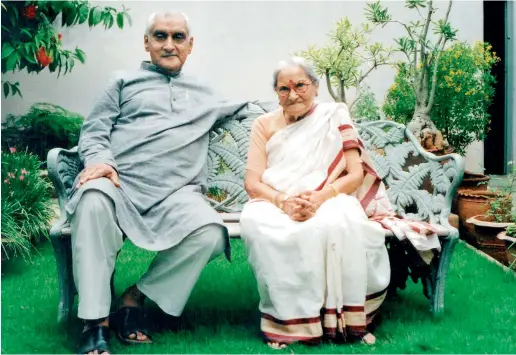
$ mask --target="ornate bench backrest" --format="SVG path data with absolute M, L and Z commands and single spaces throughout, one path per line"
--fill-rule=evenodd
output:
M 414 136 L 404 125 L 389 121 L 370 121 L 357 124 L 356 127 L 373 161 L 374 167 L 386 185 L 389 198 L 398 215 L 411 219 L 422 220 L 440 224 L 445 223 L 450 212 L 453 196 L 462 178 L 463 170 L 463 159 L 455 154 L 443 156 L 436 156 L 424 150 Z
M 403 125 L 388 121 L 376 121 L 355 124 L 373 160 L 375 169 L 386 184 L 389 197 L 398 214 L 402 216 L 441 224 L 446 223 L 453 196 L 462 178 L 464 167 L 463 159 L 455 154 L 439 157 L 424 151 L 416 139 Z M 233 116 L 210 132 L 210 140 L 208 162 L 208 192 L 206 196 L 215 209 L 222 212 L 238 212 L 249 199 L 244 187 L 244 180 L 250 131 L 254 120 L 267 111 L 262 106 L 255 103 L 250 103 Z M 64 211 L 64 205 L 70 196 L 75 177 L 83 169 L 75 148 L 71 150 L 54 149 L 49 153 L 48 160 L 49 175 L 57 190 L 61 211 Z

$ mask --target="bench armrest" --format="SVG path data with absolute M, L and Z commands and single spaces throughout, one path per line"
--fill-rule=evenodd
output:
M 54 186 L 57 195 L 61 216 L 60 221 L 56 223 L 56 226 L 63 225 L 66 220 L 66 212 L 65 207 L 69 200 L 70 194 L 73 188 L 73 184 L 76 177 L 83 168 L 77 151 L 77 147 L 68 150 L 60 148 L 54 148 L 49 151 L 47 158 L 48 175 Z

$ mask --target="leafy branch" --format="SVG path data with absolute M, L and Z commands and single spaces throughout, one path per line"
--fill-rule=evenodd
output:
M 91 28 L 102 25 L 106 30 L 112 28 L 116 24 L 118 28 L 123 29 L 126 21 L 131 26 L 131 18 L 127 10 L 123 5 L 121 10 L 108 6 L 102 8 L 98 6 L 93 6 L 87 1 L 82 0 L 78 1 L 4 1 L 1 5 L 1 25 L 2 73 L 22 71 L 39 73 L 47 68 L 51 72 L 57 72 L 58 76 L 71 72 L 76 62 L 85 63 L 86 55 L 78 46 L 73 51 L 62 47 L 62 34 L 57 32 L 55 26 L 58 16 L 61 16 L 61 27 L 69 27 L 86 24 Z M 21 94 L 18 83 L 14 84 L 4 81 L 2 87 L 5 96 Z

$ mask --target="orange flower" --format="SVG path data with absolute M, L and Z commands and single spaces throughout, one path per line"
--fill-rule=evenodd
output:
M 32 4 L 27 6 L 23 9 L 22 13 L 25 18 L 30 20 L 35 19 L 36 15 L 36 6 Z
M 53 59 L 51 56 L 47 55 L 45 48 L 43 46 L 41 47 L 40 47 L 38 52 L 36 56 L 38 61 L 41 65 L 45 67 L 51 64 L 53 60 Z
M 61 41 L 62 39 L 62 33 L 58 33 L 58 40 Z

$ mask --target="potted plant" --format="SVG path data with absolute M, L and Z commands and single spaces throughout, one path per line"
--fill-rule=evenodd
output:
M 516 215 L 513 211 L 513 192 L 516 185 L 516 170 L 511 162 L 509 165 L 511 169 L 504 186 L 497 190 L 491 192 L 495 195 L 488 199 L 486 213 L 475 215 L 467 219 L 467 222 L 474 226 L 473 230 L 478 246 L 488 254 L 507 264 L 507 259 L 505 241 L 496 236 L 510 227 L 510 231 L 516 224 Z
M 507 248 L 507 252 L 506 250 L 508 264 L 510 268 L 516 270 L 516 225 L 511 225 L 506 228 L 506 230 L 497 235 L 497 239 L 503 240 Z
M 473 45 L 461 42 L 457 42 L 448 48 L 442 51 L 440 60 L 435 70 L 436 74 L 436 89 L 434 97 L 434 102 L 430 115 L 438 130 L 442 132 L 444 140 L 448 142 L 451 149 L 464 156 L 467 148 L 472 142 L 484 139 L 490 122 L 490 117 L 488 111 L 493 99 L 495 78 L 491 73 L 492 67 L 500 60 L 489 44 L 481 42 L 477 42 Z M 387 117 L 404 124 L 409 124 L 416 106 L 416 96 L 412 83 L 414 79 L 414 71 L 412 66 L 402 62 L 398 67 L 398 72 L 393 84 L 388 90 L 383 108 Z M 473 190 L 486 189 L 489 178 L 482 174 L 476 174 L 467 172 L 463 181 L 463 189 Z
M 395 39 L 398 47 L 398 51 L 404 54 L 407 60 L 405 67 L 408 73 L 406 77 L 410 92 L 413 97 L 413 105 L 408 122 L 404 122 L 414 135 L 420 139 L 422 145 L 429 151 L 441 151 L 446 148 L 446 142 L 443 138 L 442 128 L 437 127 L 431 115 L 436 103 L 438 88 L 438 68 L 442 54 L 447 44 L 455 39 L 457 30 L 452 28 L 449 21 L 449 16 L 452 5 L 452 0 L 448 1 L 446 12 L 444 18 L 436 19 L 436 9 L 432 0 L 427 1 L 419 0 L 405 0 L 405 6 L 420 16 L 418 20 L 408 22 L 393 19 L 384 5 L 379 0 L 373 3 L 367 3 L 366 16 L 372 23 L 385 26 L 390 24 L 402 26 L 405 35 Z

